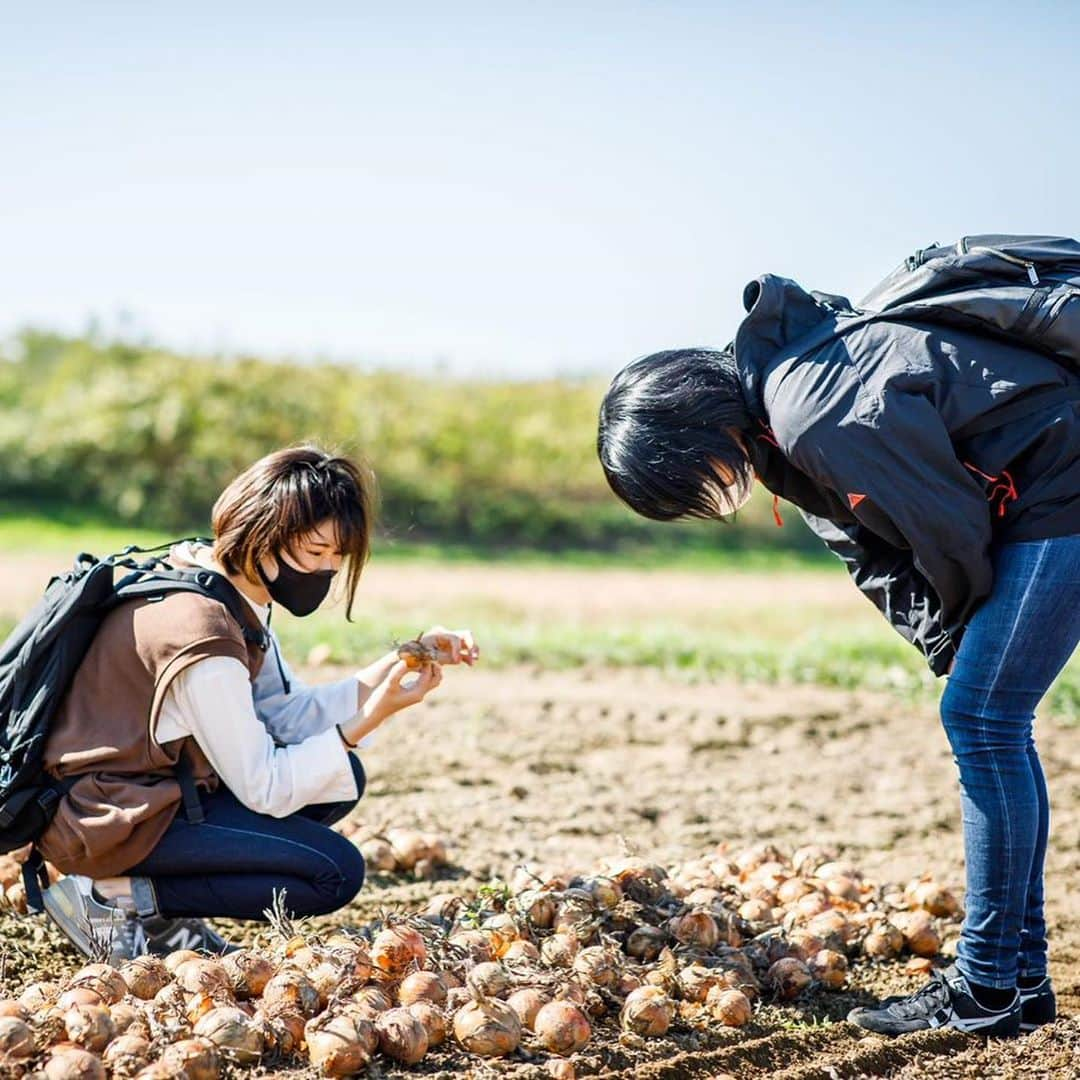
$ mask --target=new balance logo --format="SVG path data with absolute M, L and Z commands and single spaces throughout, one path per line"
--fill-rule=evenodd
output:
M 198 931 L 184 927 L 180 927 L 172 935 L 165 939 L 164 944 L 170 947 L 173 951 L 185 949 L 195 950 L 201 947 L 203 942 L 202 936 Z

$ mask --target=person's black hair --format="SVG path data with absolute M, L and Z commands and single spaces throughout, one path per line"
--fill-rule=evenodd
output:
M 716 518 L 733 511 L 743 500 L 755 476 L 745 451 L 733 433 L 747 432 L 749 420 L 737 373 L 733 351 L 696 348 L 663 351 L 635 360 L 616 374 L 600 407 L 597 449 L 608 483 L 615 494 L 636 512 L 650 519 L 667 521 L 683 518 Z M 726 486 L 717 473 L 718 466 L 732 481 Z

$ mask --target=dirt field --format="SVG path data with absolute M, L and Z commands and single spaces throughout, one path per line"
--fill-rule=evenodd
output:
M 932 710 L 904 711 L 886 699 L 817 690 L 677 685 L 648 674 L 598 672 L 553 676 L 526 670 L 494 673 L 449 671 L 440 699 L 388 725 L 367 757 L 369 788 L 355 815 L 369 827 L 407 823 L 440 830 L 451 841 L 452 865 L 440 881 L 418 883 L 373 876 L 355 906 L 333 921 L 361 923 L 390 907 L 414 908 L 435 891 L 467 891 L 527 861 L 550 867 L 587 868 L 624 845 L 661 864 L 692 856 L 724 841 L 734 846 L 768 838 L 789 851 L 808 841 L 835 845 L 877 880 L 903 880 L 926 869 L 949 883 L 963 880 L 953 767 Z M 1065 1020 L 1026 1039 L 994 1044 L 953 1033 L 931 1033 L 888 1042 L 860 1035 L 841 1020 L 852 1004 L 919 984 L 896 965 L 855 967 L 850 991 L 817 994 L 790 1007 L 764 1006 L 747 1028 L 700 1031 L 676 1024 L 669 1037 L 632 1049 L 598 1036 L 576 1060 L 578 1076 L 705 1077 L 727 1072 L 739 1077 L 1057 1077 L 1080 1076 L 1080 1023 L 1071 1018 L 1080 1003 L 1080 936 L 1075 925 L 1080 898 L 1071 885 L 1080 869 L 1080 750 L 1075 735 L 1051 722 L 1043 724 L 1042 748 L 1056 808 L 1049 871 L 1054 974 Z M 44 965 L 65 969 L 74 962 L 71 952 L 42 923 L 8 919 L 5 977 L 14 988 Z M 482 1067 L 440 1049 L 418 1070 L 426 1074 L 543 1076 L 525 1058 Z
M 434 892 L 469 891 L 527 861 L 547 868 L 587 870 L 626 849 L 666 865 L 727 842 L 732 848 L 767 839 L 789 852 L 806 843 L 832 844 L 877 881 L 903 881 L 927 869 L 947 884 L 963 881 L 957 786 L 948 749 L 932 708 L 900 706 L 894 699 L 820 689 L 680 683 L 648 671 L 585 670 L 573 673 L 506 668 L 496 671 L 449 670 L 437 699 L 390 722 L 365 758 L 370 784 L 355 816 L 372 832 L 390 825 L 414 825 L 442 832 L 451 845 L 451 866 L 433 883 L 373 875 L 353 907 L 328 921 L 359 925 L 390 908 L 415 910 Z M 953 1078 L 1080 1077 L 1080 932 L 1077 927 L 1080 867 L 1080 745 L 1075 731 L 1049 719 L 1041 723 L 1040 741 L 1055 808 L 1048 871 L 1053 970 L 1063 1019 L 1032 1036 L 996 1045 L 954 1033 L 930 1033 L 888 1042 L 861 1034 L 842 1020 L 852 1005 L 920 984 L 899 965 L 856 965 L 847 991 L 814 994 L 789 1006 L 763 1005 L 745 1029 L 694 1028 L 677 1021 L 666 1038 L 628 1047 L 607 1020 L 575 1063 L 578 1077 L 704 1078 L 723 1074 L 829 1080 L 841 1077 Z M 646 617 L 662 587 L 665 604 L 700 610 L 703 619 L 717 617 L 718 598 L 737 596 L 740 612 L 783 610 L 794 620 L 802 603 L 836 608 L 836 617 L 866 602 L 826 577 L 740 577 L 722 582 L 699 575 L 665 575 L 651 584 L 640 575 L 545 572 L 542 585 L 523 593 L 523 571 L 441 573 L 398 565 L 368 578 L 364 602 L 388 614 L 414 612 L 420 599 L 452 612 L 458 597 L 490 606 L 491 616 L 528 609 L 538 618 Z M 9 991 L 46 972 L 72 971 L 78 961 L 68 946 L 41 920 L 2 916 L 0 974 Z M 535 1078 L 548 1074 L 526 1055 L 482 1067 L 444 1046 L 417 1068 L 380 1074 Z M 25 560 L 0 572 L 6 607 L 19 608 L 40 590 L 39 560 Z M 323 668 L 306 674 L 315 682 L 341 672 Z M 228 931 L 250 940 L 253 928 L 233 926 Z

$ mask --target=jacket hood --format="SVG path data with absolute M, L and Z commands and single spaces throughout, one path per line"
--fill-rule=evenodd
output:
M 736 365 L 751 415 L 758 418 L 765 417 L 763 398 L 763 375 L 768 366 L 781 356 L 794 354 L 810 346 L 810 335 L 823 341 L 831 336 L 841 312 L 851 313 L 851 304 L 844 297 L 806 291 L 794 281 L 780 276 L 765 274 L 747 284 L 743 293 L 743 302 L 747 314 L 740 325 L 734 342 Z

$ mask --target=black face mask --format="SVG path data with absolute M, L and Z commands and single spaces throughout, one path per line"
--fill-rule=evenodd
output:
M 278 576 L 273 580 L 268 580 L 260 564 L 259 574 L 272 599 L 295 616 L 307 616 L 315 611 L 328 594 L 335 572 L 328 570 L 307 572 L 296 569 L 281 558 L 277 558 Z

